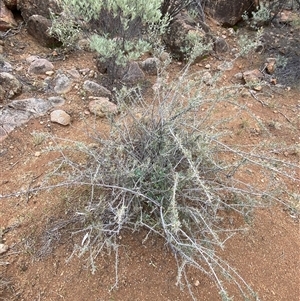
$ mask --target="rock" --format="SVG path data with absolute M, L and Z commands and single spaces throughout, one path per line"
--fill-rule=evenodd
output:
M 78 48 L 85 51 L 90 52 L 92 51 L 90 45 L 90 41 L 87 39 L 80 39 L 77 43 Z
M 159 59 L 163 62 L 171 61 L 171 57 L 169 53 L 165 51 L 164 51 L 160 54 Z
M 32 118 L 44 115 L 52 106 L 50 102 L 42 99 L 34 98 L 28 98 L 30 99 L 16 100 L 9 103 L 9 105 L 4 107 L 0 112 L 0 140 L 5 139 L 9 133 L 17 127 L 27 122 Z
M 203 73 L 202 79 L 205 84 L 210 86 L 211 85 L 213 84 L 213 78 L 211 74 L 209 74 L 211 73 L 207 71 Z
M 276 69 L 276 58 L 267 58 L 267 63 L 265 64 L 267 73 L 272 74 L 270 75 L 274 74 L 274 73 Z
M 12 13 L 5 5 L 1 0 L 0 2 L 0 31 L 5 31 L 12 28 L 17 27 L 17 22 L 16 22 Z
M 28 113 L 30 117 L 35 117 L 44 115 L 52 106 L 52 104 L 48 101 L 43 99 L 37 98 L 28 98 L 30 99 L 17 100 L 11 101 L 8 107 L 17 111 L 27 112 Z
M 218 53 L 223 53 L 228 51 L 229 49 L 229 47 L 225 39 L 220 37 L 219 37 L 215 39 L 214 44 L 214 51 Z
M 7 132 L 4 130 L 2 126 L 0 126 L 0 142 L 4 141 L 8 136 Z
M 52 63 L 45 59 L 36 59 L 30 64 L 28 72 L 32 74 L 41 75 L 41 74 L 45 74 L 45 72 L 50 71 L 54 69 L 54 67 Z
M 70 115 L 65 112 L 66 111 L 60 110 L 55 110 L 51 112 L 50 117 L 51 122 L 57 123 L 65 126 L 70 124 L 71 120 L 71 119 Z
M 78 70 L 74 69 L 69 69 L 71 70 L 67 70 L 67 73 L 71 75 L 73 78 L 78 79 L 80 78 L 80 74 Z
M 53 71 L 46 71 L 45 74 L 49 76 L 55 75 L 53 74 L 56 72 Z
M 246 12 L 250 13 L 255 10 L 258 5 L 258 0 L 229 0 L 231 1 L 225 0 L 211 0 L 205 2 L 205 9 L 207 14 L 217 21 L 222 25 L 229 26 L 234 26 L 238 22 L 242 20 L 242 15 Z
M 9 248 L 8 245 L 6 245 L 2 243 L 0 243 L 0 255 L 3 254 L 8 251 Z
M 278 23 L 283 24 L 289 24 L 293 22 L 298 16 L 295 9 L 295 13 L 293 10 L 288 10 L 284 9 L 280 11 L 279 14 L 277 14 L 276 18 Z
M 86 80 L 83 85 L 83 89 L 88 92 L 89 92 L 95 96 L 104 97 L 111 97 L 111 93 L 109 90 L 95 82 L 94 81 Z
M 38 151 L 34 153 L 35 158 L 36 157 L 40 157 L 41 156 L 41 152 L 39 151 Z
M 84 76 L 91 70 L 88 68 L 83 68 L 85 69 L 80 69 L 79 72 Z
M 117 114 L 118 112 L 118 107 L 114 103 L 110 102 L 108 98 L 104 97 L 95 97 L 89 104 L 89 111 L 100 117 L 104 117 L 109 114 Z
M 155 58 L 148 58 L 142 62 L 141 65 L 142 70 L 146 73 L 150 75 L 157 75 L 158 67 L 160 63 L 159 59 Z
M 19 95 L 22 91 L 22 85 L 18 80 L 16 77 L 9 73 L 5 72 L 1 72 L 0 75 L 0 102 L 1 102 L 6 98 L 10 99 L 17 95 Z
M 144 72 L 142 71 L 137 62 L 131 62 L 130 61 L 129 66 L 125 74 L 123 75 L 122 80 L 124 82 L 128 84 L 134 85 L 143 80 L 144 80 L 145 76 Z
M 237 73 L 234 75 L 234 78 L 238 80 L 242 80 L 243 78 L 243 73 L 241 72 Z
M 194 284 L 197 288 L 200 284 L 199 280 L 196 280 L 194 283 Z
M 64 98 L 60 97 L 59 97 L 53 96 L 55 97 L 49 97 L 48 100 L 51 104 L 53 107 L 62 106 L 65 102 Z
M 257 84 L 256 83 L 253 87 L 254 90 L 257 91 L 261 91 L 262 90 L 262 86 Z
M 60 13 L 62 11 L 59 7 L 59 1 L 55 0 L 23 0 L 21 1 L 17 1 L 17 8 L 21 13 L 22 17 L 26 23 L 30 17 L 38 12 L 38 14 L 44 17 L 49 18 L 50 18 L 50 11 L 52 11 L 55 15 Z
M 38 15 L 33 15 L 29 17 L 27 24 L 27 29 L 28 33 L 34 37 L 42 46 L 51 48 L 60 46 L 62 43 L 57 40 L 57 39 L 51 36 L 48 32 L 49 28 L 52 26 L 52 22 L 48 19 L 42 16 Z
M 40 57 L 35 55 L 31 55 L 26 58 L 26 62 L 30 64 L 36 60 L 40 59 Z
M 11 64 L 5 61 L 0 58 L 0 72 L 12 72 L 13 70 L 13 68 Z
M 229 61 L 224 61 L 222 64 L 217 67 L 218 70 L 223 71 L 227 71 L 232 70 L 233 66 L 233 63 Z
M 13 10 L 17 10 L 17 4 L 18 0 L 3 0 L 4 3 L 8 9 Z
M 264 77 L 264 76 L 260 70 L 256 69 L 253 70 L 244 72 L 243 74 L 243 78 L 246 84 L 249 84 L 251 86 L 257 86 L 257 85 Z
M 173 54 L 180 60 L 185 60 L 188 54 L 185 49 L 189 49 L 194 46 L 192 41 L 190 39 L 186 38 L 191 34 L 199 39 L 204 41 L 205 43 L 208 42 L 208 37 L 206 34 L 205 30 L 210 30 L 206 28 L 200 29 L 196 22 L 190 22 L 190 18 L 188 18 L 185 14 L 181 13 L 174 18 L 170 24 L 168 32 L 163 37 L 164 42 L 172 54 Z M 204 53 L 195 58 L 196 62 L 203 57 L 203 56 L 208 53 Z
M 54 91 L 59 94 L 64 94 L 69 92 L 72 88 L 73 81 L 69 79 L 66 75 L 62 74 L 60 74 L 56 77 L 55 82 Z

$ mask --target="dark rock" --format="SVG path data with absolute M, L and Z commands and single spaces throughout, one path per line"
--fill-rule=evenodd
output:
M 111 92 L 107 89 L 101 85 L 98 84 L 98 83 L 88 80 L 86 80 L 83 85 L 83 89 L 88 92 L 89 92 L 95 96 L 104 97 L 109 97 L 111 96 Z
M 142 70 L 146 73 L 152 75 L 157 75 L 158 67 L 160 63 L 159 59 L 155 58 L 148 58 L 142 62 L 141 65 Z
M 27 25 L 27 29 L 28 33 L 34 37 L 42 46 L 49 47 L 56 47 L 62 45 L 60 44 L 63 44 L 53 37 L 48 33 L 49 28 L 52 26 L 52 22 L 48 19 L 40 15 L 32 15 L 28 20 Z
M 143 80 L 144 80 L 145 76 L 144 72 L 142 71 L 137 62 L 130 62 L 126 73 L 124 74 L 122 78 L 122 82 L 129 84 L 134 85 Z
M 18 0 L 3 0 L 4 3 L 8 9 L 13 10 L 17 10 L 17 4 Z
M 214 44 L 214 51 L 218 53 L 223 53 L 228 51 L 229 49 L 229 47 L 225 39 L 224 39 L 220 37 L 219 37 L 215 39 Z
M 59 8 L 58 1 L 54 0 L 42 0 L 44 1 L 38 0 L 23 0 L 21 1 L 17 1 L 17 9 L 21 11 L 21 15 L 26 23 L 30 17 L 38 13 L 40 15 L 44 17 L 49 18 L 50 16 L 50 11 L 51 11 L 55 14 L 61 13 L 61 9 Z
M 209 42 L 209 38 L 204 29 L 199 28 L 196 23 L 190 22 L 186 16 L 182 14 L 175 17 L 172 21 L 169 27 L 168 33 L 163 37 L 164 42 L 172 54 L 176 56 L 180 60 L 185 60 L 189 54 L 187 51 L 194 46 L 193 44 L 187 37 L 191 34 L 204 42 L 208 44 Z M 205 54 L 203 53 L 197 58 L 194 60 L 197 61 Z
M 255 10 L 258 5 L 258 0 L 229 0 L 231 1 L 225 0 L 211 0 L 205 2 L 205 9 L 208 14 L 222 25 L 231 26 L 235 25 L 238 22 L 242 20 L 242 15 L 246 12 L 250 13 L 250 12 Z
M 55 96 L 51 97 L 49 97 L 48 100 L 51 104 L 53 107 L 62 106 L 65 102 L 64 98 Z

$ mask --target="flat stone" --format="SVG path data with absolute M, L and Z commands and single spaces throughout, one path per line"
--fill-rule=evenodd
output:
M 47 60 L 45 59 L 35 59 L 30 65 L 28 71 L 29 73 L 38 75 L 43 74 L 44 74 L 48 71 L 52 71 L 54 68 L 53 64 Z
M 50 103 L 51 103 L 53 107 L 61 106 L 65 103 L 65 99 L 61 97 L 55 96 L 51 97 L 48 98 L 48 99 Z
M 44 115 L 47 111 L 53 107 L 53 103 L 51 101 L 37 98 L 27 98 L 29 99 L 18 100 L 14 100 L 10 102 L 7 106 L 0 110 L 0 141 L 4 140 L 11 131 L 27 122 L 32 118 L 38 117 Z
M 86 80 L 83 85 L 83 89 L 88 92 L 89 92 L 95 96 L 102 97 L 109 97 L 111 96 L 111 92 L 107 89 L 101 85 L 93 81 L 87 80 Z
M 50 117 L 51 122 L 57 123 L 65 126 L 70 124 L 71 120 L 71 119 L 70 115 L 65 112 L 66 111 L 60 110 L 55 110 L 51 112 Z
M 67 73 L 71 75 L 73 78 L 78 79 L 80 78 L 80 74 L 78 70 L 74 69 L 69 69 L 71 70 L 67 70 Z

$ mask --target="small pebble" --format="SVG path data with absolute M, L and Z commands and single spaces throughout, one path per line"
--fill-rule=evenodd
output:
M 0 254 L 3 254 L 8 251 L 8 247 L 9 249 L 8 245 L 2 244 L 1 242 L 0 247 Z
M 36 152 L 35 152 L 34 156 L 37 157 L 39 157 L 41 154 L 42 153 L 38 151 Z

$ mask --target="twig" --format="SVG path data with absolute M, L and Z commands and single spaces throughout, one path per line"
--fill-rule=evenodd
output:
M 43 173 L 41 173 L 41 174 L 32 178 L 30 184 L 29 182 L 28 188 L 26 192 L 26 203 L 27 203 L 29 202 L 30 190 L 31 192 L 30 188 L 33 182 L 40 177 Z
M 256 97 L 255 92 L 254 91 L 250 89 L 249 91 L 253 98 L 259 102 L 262 106 L 265 106 L 265 103 Z
M 276 111 L 283 116 L 288 122 L 292 124 L 292 122 L 286 115 L 279 111 Z

